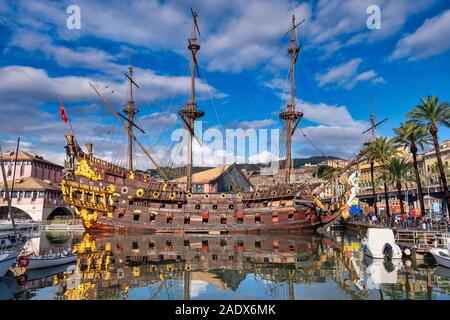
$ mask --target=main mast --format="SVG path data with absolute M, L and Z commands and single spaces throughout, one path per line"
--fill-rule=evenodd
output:
M 289 104 L 287 104 L 287 109 L 279 115 L 282 120 L 286 121 L 286 150 L 285 171 L 286 175 L 285 178 L 287 183 L 290 183 L 291 171 L 293 166 L 292 159 L 292 136 L 294 132 L 299 120 L 303 117 L 303 113 L 295 110 L 295 64 L 301 47 L 297 47 L 295 30 L 297 26 L 303 22 L 304 20 L 297 24 L 295 20 L 295 14 L 293 14 L 292 19 L 292 26 L 290 30 L 291 37 L 290 38 L 290 43 L 288 48 L 288 52 L 291 57 L 290 75 L 291 79 L 291 100 Z
M 191 99 L 181 111 L 180 109 L 180 115 L 184 122 L 188 132 L 187 147 L 187 166 L 186 164 L 187 191 L 192 191 L 192 166 L 193 162 L 192 153 L 192 144 L 194 132 L 194 127 L 196 119 L 203 117 L 204 112 L 196 109 L 195 84 L 195 73 L 198 68 L 196 57 L 196 52 L 200 49 L 200 45 L 197 42 L 197 31 L 200 36 L 200 33 L 197 22 L 197 13 L 191 9 L 193 20 L 193 36 L 188 39 L 188 48 L 191 53 Z
M 130 94 L 127 106 L 123 111 L 127 116 L 128 138 L 128 167 L 130 171 L 133 171 L 133 138 L 132 134 L 133 128 L 133 123 L 134 117 L 139 111 L 135 108 L 134 104 L 133 95 L 133 68 L 130 63 L 129 70 L 129 74 L 127 77 L 129 81 L 129 86 Z

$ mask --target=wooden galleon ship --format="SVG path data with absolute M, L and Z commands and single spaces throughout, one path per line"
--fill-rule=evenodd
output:
M 186 176 L 185 182 L 172 182 L 134 133 L 134 118 L 137 112 L 133 99 L 133 86 L 137 87 L 133 77 L 133 68 L 129 66 L 129 100 L 125 109 L 126 116 L 116 113 L 107 100 L 91 85 L 93 89 L 125 129 L 128 135 L 128 168 L 118 166 L 94 156 L 92 143 L 86 143 L 86 152 L 80 147 L 72 130 L 66 136 L 66 147 L 65 174 L 62 184 L 62 192 L 65 203 L 73 208 L 76 213 L 83 221 L 85 228 L 93 230 L 107 230 L 118 232 L 143 231 L 161 233 L 208 233 L 212 234 L 254 232 L 287 232 L 312 231 L 332 223 L 338 216 L 349 200 L 352 186 L 344 174 L 340 175 L 346 186 L 345 194 L 336 202 L 326 208 L 318 199 L 315 192 L 301 182 L 291 182 L 291 171 L 293 164 L 291 153 L 291 138 L 303 114 L 296 109 L 294 94 L 294 68 L 300 49 L 297 45 L 295 30 L 298 25 L 293 15 L 288 52 L 291 58 L 290 74 L 292 89 L 290 102 L 279 118 L 286 122 L 286 155 L 285 166 L 286 178 L 284 183 L 261 189 L 241 191 L 237 188 L 226 192 L 194 192 L 192 180 L 192 144 L 194 136 L 194 124 L 197 119 L 203 116 L 204 112 L 197 109 L 195 93 L 195 77 L 197 66 L 196 54 L 200 47 L 197 41 L 198 27 L 196 13 L 192 11 L 193 17 L 193 36 L 187 41 L 191 56 L 191 99 L 179 113 L 188 132 Z M 133 168 L 133 149 L 136 144 L 155 167 L 158 174 L 153 176 L 137 171 Z

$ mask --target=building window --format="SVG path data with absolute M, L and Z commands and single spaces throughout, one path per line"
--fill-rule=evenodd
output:
M 32 196 L 32 192 L 30 191 L 25 191 L 24 194 L 24 198 L 31 198 Z
M 25 167 L 23 164 L 20 168 L 20 176 L 23 176 L 24 175 Z
M 218 206 L 217 204 L 214 204 L 212 208 L 214 209 L 212 210 L 217 210 Z
M 40 198 L 44 198 L 45 196 L 45 191 L 39 191 L 38 194 L 39 199 Z
M 134 222 L 135 221 L 139 221 L 140 215 L 141 214 L 134 214 L 133 217 Z

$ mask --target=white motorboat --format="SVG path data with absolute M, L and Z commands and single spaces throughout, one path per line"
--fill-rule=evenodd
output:
M 367 231 L 367 237 L 363 240 L 364 254 L 372 258 L 377 259 L 382 259 L 386 258 L 391 259 L 402 259 L 402 253 L 400 247 L 395 243 L 394 234 L 392 230 L 387 228 L 369 228 Z
M 77 255 L 68 253 L 66 250 L 62 253 L 45 255 L 32 255 L 28 256 L 29 262 L 25 269 L 30 270 L 44 268 L 53 267 L 61 265 L 64 265 L 75 262 L 77 258 Z
M 35 229 L 38 227 L 39 223 L 35 221 L 31 220 L 17 220 L 19 221 L 15 221 L 16 229 L 17 230 L 30 230 Z M 0 222 L 0 231 L 9 231 L 14 230 L 12 222 L 9 220 L 3 220 L 1 221 Z
M 13 250 L 11 251 L 1 251 L 0 254 L 0 278 L 2 278 L 8 271 L 12 264 L 16 262 L 17 257 L 21 254 L 21 250 Z
M 367 256 L 363 259 L 367 267 L 366 270 L 366 274 L 367 276 L 365 280 L 368 289 L 379 289 L 385 284 L 396 284 L 398 280 L 397 276 L 402 264 L 401 260 L 386 261 L 379 259 L 373 259 Z
M 436 248 L 434 248 L 430 250 L 430 254 L 434 257 L 437 263 L 442 266 L 448 268 L 450 268 L 450 253 L 448 249 Z

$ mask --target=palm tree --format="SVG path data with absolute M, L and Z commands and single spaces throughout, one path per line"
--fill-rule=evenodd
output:
M 410 121 L 405 123 L 401 123 L 400 127 L 395 129 L 396 137 L 394 137 L 393 141 L 405 147 L 405 149 L 408 148 L 413 158 L 413 164 L 416 178 L 416 182 L 418 189 L 418 194 L 420 206 L 421 214 L 425 213 L 425 208 L 423 194 L 421 178 L 420 177 L 417 159 L 417 153 L 419 148 L 423 149 L 426 144 L 430 144 L 432 142 L 432 138 L 425 127 L 421 126 L 415 121 Z
M 401 193 L 402 189 L 402 181 L 408 180 L 407 179 L 412 167 L 406 158 L 401 158 L 394 156 L 388 160 L 384 169 L 385 170 L 386 182 L 391 183 L 395 186 L 400 203 L 401 211 L 402 216 L 405 213 L 403 203 L 403 198 Z
M 439 98 L 434 96 L 430 96 L 421 99 L 422 104 L 415 106 L 411 113 L 407 114 L 407 117 L 416 121 L 421 125 L 427 128 L 427 130 L 431 133 L 439 169 L 440 173 L 440 177 L 443 189 L 443 203 L 446 203 L 447 210 L 450 210 L 450 195 L 441 156 L 438 135 L 438 127 L 443 126 L 450 127 L 450 105 L 448 102 L 444 102 L 438 105 Z
M 385 137 L 377 137 L 365 147 L 364 153 L 368 161 L 373 163 L 378 162 L 383 167 L 385 167 L 386 163 L 395 152 L 395 145 L 392 140 Z M 385 197 L 386 211 L 388 218 L 391 217 L 389 205 L 388 191 L 387 182 L 383 180 Z

